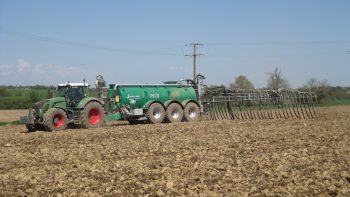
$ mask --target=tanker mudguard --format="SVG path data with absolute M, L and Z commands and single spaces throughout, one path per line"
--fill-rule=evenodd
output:
M 172 103 L 177 103 L 181 105 L 182 104 L 175 100 L 169 100 L 165 102 L 164 105 L 166 108 Z M 182 107 L 184 107 L 183 105 Z
M 184 108 L 188 103 L 192 102 L 198 105 L 199 106 L 198 102 L 194 100 L 186 99 L 188 100 L 185 100 L 182 102 L 181 103 Z
M 164 106 L 164 104 L 156 100 L 152 100 L 147 102 L 141 107 L 144 109 L 148 109 L 151 104 L 155 103 L 159 103 Z
M 100 100 L 97 99 L 93 97 L 88 97 L 84 98 L 78 103 L 77 108 L 79 108 L 83 109 L 86 105 L 88 103 L 92 101 L 94 101 L 100 103 L 102 105 L 103 105 Z

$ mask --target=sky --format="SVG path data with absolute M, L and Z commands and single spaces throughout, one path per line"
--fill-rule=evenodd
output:
M 325 80 L 332 86 L 350 86 L 350 37 L 350 1 L 346 0 L 263 0 L 190 0 L 149 0 L 145 1 L 127 0 L 51 0 L 0 0 L 0 85 L 53 85 L 67 81 L 80 82 L 84 79 L 90 84 L 94 84 L 96 75 L 101 74 L 108 83 L 129 84 L 159 83 L 165 81 L 192 78 L 192 58 L 184 55 L 193 53 L 189 43 L 201 43 L 197 50 L 202 55 L 197 60 L 197 71 L 206 77 L 205 83 L 211 85 L 231 84 L 238 75 L 245 75 L 256 87 L 261 88 L 267 85 L 268 73 L 279 67 L 292 88 L 302 87 L 310 78 Z

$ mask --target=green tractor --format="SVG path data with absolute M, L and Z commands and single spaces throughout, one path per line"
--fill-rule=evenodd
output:
M 63 130 L 69 127 L 74 127 L 78 126 L 84 128 L 95 128 L 100 127 L 103 125 L 105 118 L 105 112 L 103 106 L 103 101 L 100 100 L 94 97 L 89 97 L 87 94 L 89 85 L 85 83 L 72 83 L 68 82 L 64 84 L 59 84 L 57 88 L 57 92 L 55 97 L 35 103 L 33 107 L 29 111 L 29 115 L 20 118 L 20 122 L 26 125 L 27 131 L 35 131 L 39 130 L 52 131 Z

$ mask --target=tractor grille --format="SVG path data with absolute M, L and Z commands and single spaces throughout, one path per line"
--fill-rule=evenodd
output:
M 34 112 L 33 116 L 34 115 L 40 114 L 40 111 L 43 106 L 45 102 L 46 101 L 42 101 L 35 103 L 33 107 L 33 114 Z

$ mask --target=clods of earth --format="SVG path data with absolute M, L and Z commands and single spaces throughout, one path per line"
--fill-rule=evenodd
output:
M 125 123 L 111 123 L 100 129 L 72 129 L 56 132 L 40 132 L 26 133 L 25 126 L 0 126 L 0 196 L 75 196 L 79 195 L 106 196 L 257 196 L 350 196 L 350 107 L 334 107 L 330 108 L 320 108 L 320 118 L 314 119 L 211 121 L 201 121 L 192 123 L 129 125 Z

